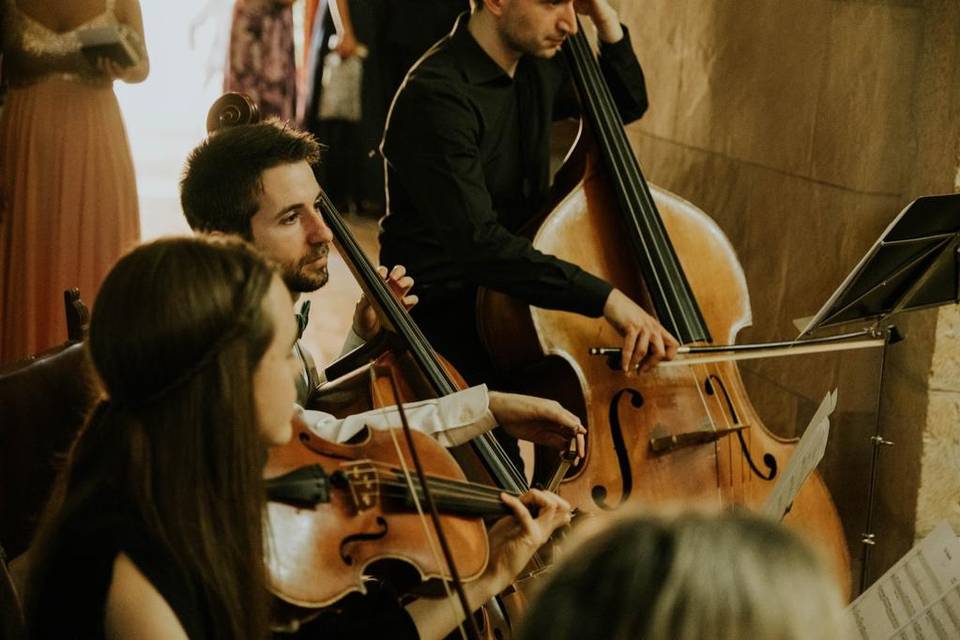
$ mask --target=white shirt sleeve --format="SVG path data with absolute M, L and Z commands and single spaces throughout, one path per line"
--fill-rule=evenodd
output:
M 445 447 L 456 446 L 492 429 L 497 423 L 489 408 L 489 399 L 486 385 L 479 385 L 439 398 L 404 404 L 404 410 L 411 428 L 431 436 Z M 382 430 L 402 427 L 400 415 L 394 405 L 353 415 L 340 419 L 324 412 L 313 410 L 304 410 L 302 418 L 314 434 L 328 440 L 340 443 L 345 442 L 362 430 L 364 426 Z
M 346 337 L 342 348 L 340 354 L 342 356 L 365 344 L 365 342 L 354 330 L 352 325 Z

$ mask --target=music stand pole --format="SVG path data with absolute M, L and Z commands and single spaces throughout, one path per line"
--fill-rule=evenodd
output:
M 886 358 L 888 347 L 903 339 L 896 327 L 891 324 L 881 331 L 884 342 L 881 352 L 879 368 L 879 376 L 875 407 L 874 434 L 870 439 L 873 444 L 867 500 L 867 509 L 864 529 L 861 538 L 862 549 L 861 554 L 861 566 L 859 586 L 859 593 L 863 592 L 869 584 L 870 574 L 869 564 L 872 549 L 876 542 L 876 534 L 873 530 L 873 522 L 876 494 L 879 477 L 880 450 L 886 446 L 893 446 L 894 442 L 885 439 L 881 432 L 881 406 L 884 390 Z

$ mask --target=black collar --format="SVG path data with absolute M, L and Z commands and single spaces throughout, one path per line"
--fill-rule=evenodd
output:
M 465 12 L 459 16 L 454 30 L 450 36 L 449 49 L 452 55 L 457 59 L 459 68 L 463 73 L 468 82 L 476 85 L 489 83 L 495 81 L 511 83 L 511 78 L 482 48 L 470 32 L 468 28 L 470 12 Z

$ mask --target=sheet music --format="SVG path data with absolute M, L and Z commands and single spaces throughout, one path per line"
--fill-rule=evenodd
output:
M 960 542 L 949 524 L 944 520 L 926 538 L 912 549 L 880 579 L 849 606 L 859 635 L 862 640 L 947 640 L 960 638 Z
M 759 514 L 778 520 L 782 519 L 806 479 L 814 470 L 822 459 L 825 452 L 829 435 L 829 418 L 835 409 L 837 401 L 837 389 L 826 394 L 806 429 L 786 467 L 781 473 L 778 481 L 760 509 Z

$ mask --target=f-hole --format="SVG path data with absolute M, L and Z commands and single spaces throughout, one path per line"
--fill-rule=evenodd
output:
M 612 441 L 622 481 L 620 501 L 615 505 L 609 505 L 606 501 L 608 494 L 607 488 L 601 485 L 597 485 L 591 488 L 591 496 L 597 506 L 605 510 L 612 510 L 623 504 L 629 497 L 632 492 L 633 481 L 631 466 L 619 414 L 620 399 L 625 395 L 629 396 L 631 405 L 637 409 L 643 406 L 644 398 L 639 391 L 629 388 L 623 388 L 613 396 L 609 408 L 609 422 Z
M 771 453 L 765 453 L 763 457 L 763 463 L 768 471 L 762 473 L 755 463 L 744 436 L 744 430 L 737 431 L 737 435 L 742 452 L 752 472 L 760 478 L 769 481 L 776 477 L 778 470 L 778 464 L 776 459 Z M 727 406 L 733 425 L 740 424 L 739 418 L 731 398 L 722 379 L 715 374 L 710 374 L 704 384 L 706 394 L 715 395 L 718 388 Z
M 387 534 L 388 528 L 386 520 L 381 516 L 377 516 L 375 521 L 378 527 L 378 531 L 353 534 L 343 538 L 340 545 L 340 556 L 342 560 L 346 565 L 351 566 L 355 560 L 346 550 L 349 545 L 355 542 L 370 541 L 381 539 Z

